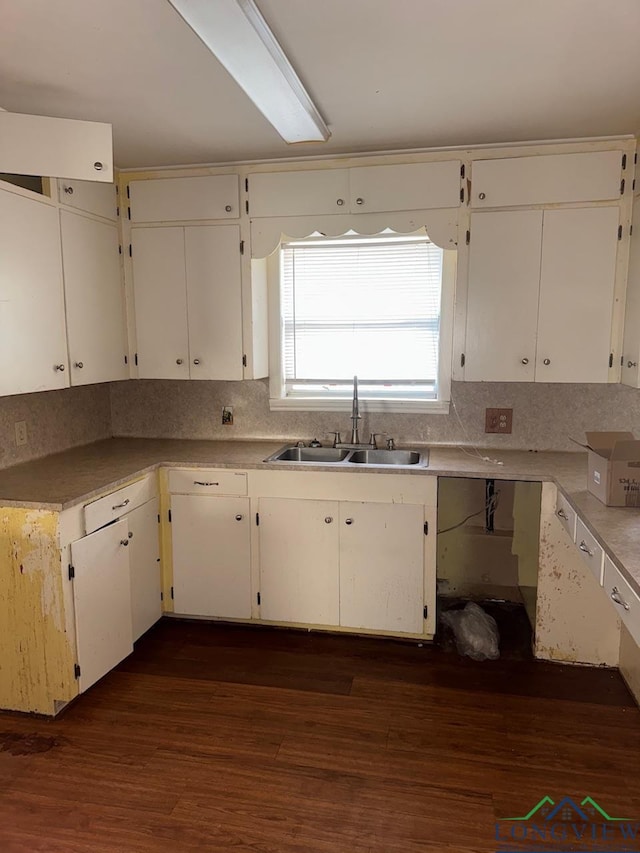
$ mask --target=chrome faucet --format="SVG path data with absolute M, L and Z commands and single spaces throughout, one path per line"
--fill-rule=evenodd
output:
M 361 416 L 359 412 L 358 389 L 358 383 L 357 376 L 354 376 L 353 385 L 353 396 L 351 420 L 352 422 L 351 438 L 350 443 L 354 445 L 360 444 L 358 421 L 361 420 Z

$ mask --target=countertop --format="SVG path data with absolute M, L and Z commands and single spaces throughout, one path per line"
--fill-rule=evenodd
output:
M 264 459 L 282 445 L 285 441 L 227 441 L 115 438 L 72 449 L 0 471 L 0 506 L 17 506 L 58 511 L 89 500 L 159 466 L 206 467 L 287 470 L 311 470 L 308 464 L 290 464 L 264 463 Z M 430 446 L 429 468 L 419 470 L 375 467 L 358 468 L 358 472 L 392 473 L 410 476 L 461 476 L 515 480 L 550 481 L 557 484 L 589 528 L 640 595 L 640 509 L 606 507 L 587 491 L 587 455 L 580 452 L 482 451 L 478 453 L 462 447 Z M 329 470 L 335 472 L 353 472 L 351 467 L 313 465 L 312 470 Z

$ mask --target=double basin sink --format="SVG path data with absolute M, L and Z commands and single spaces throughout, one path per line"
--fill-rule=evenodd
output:
M 290 463 L 298 464 L 309 463 L 323 465 L 344 465 L 410 467 L 427 468 L 429 461 L 429 449 L 395 449 L 391 450 L 374 448 L 350 449 L 327 447 L 302 447 L 291 445 L 286 445 L 263 461 L 267 462 Z

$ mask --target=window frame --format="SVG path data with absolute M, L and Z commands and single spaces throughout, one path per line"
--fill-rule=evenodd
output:
M 455 287 L 457 263 L 457 250 L 443 249 L 442 282 L 437 386 L 438 398 L 429 400 L 407 400 L 398 399 L 370 400 L 360 394 L 360 407 L 362 412 L 384 413 L 435 413 L 448 414 L 450 410 Z M 282 354 L 283 336 L 280 283 L 281 271 L 281 245 L 266 260 L 268 291 L 269 367 L 269 405 L 271 411 L 312 411 L 351 412 L 351 400 L 295 396 L 286 396 Z M 288 238 L 283 235 L 281 242 L 296 242 L 301 238 Z M 415 236 L 426 235 L 422 228 Z

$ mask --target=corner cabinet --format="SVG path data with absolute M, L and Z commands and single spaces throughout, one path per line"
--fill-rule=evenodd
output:
M 611 345 L 617 253 L 619 237 L 619 206 L 615 205 L 566 209 L 482 212 L 471 215 L 464 378 L 468 381 L 607 382 L 612 359 Z

